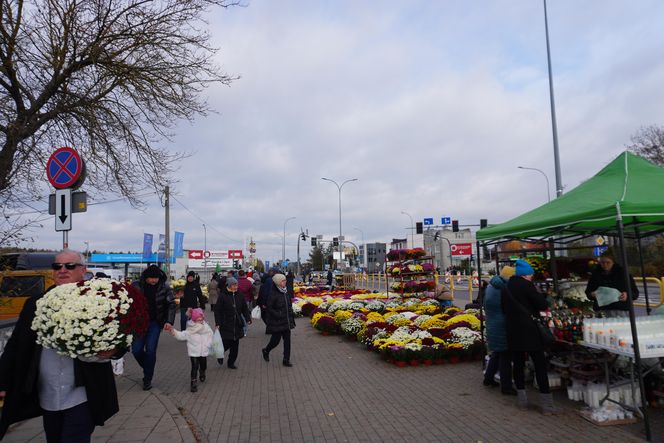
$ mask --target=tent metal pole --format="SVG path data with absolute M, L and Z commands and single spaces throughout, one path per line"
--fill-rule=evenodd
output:
M 625 247 L 624 227 L 619 202 L 616 205 L 617 214 L 616 218 L 619 237 L 619 243 L 621 254 L 621 258 L 627 290 L 627 298 L 628 302 L 630 323 L 634 349 L 634 364 L 636 368 L 636 374 L 638 378 L 642 407 L 641 411 L 643 416 L 646 437 L 647 441 L 652 441 L 649 417 L 644 383 L 642 369 L 640 351 L 635 316 L 630 279 L 628 268 L 627 253 Z
M 550 257 L 551 269 L 553 281 L 553 289 L 554 293 L 558 294 L 559 288 L 558 276 L 556 258 L 555 252 L 554 239 L 550 237 Z
M 651 309 L 649 300 L 648 287 L 646 279 L 641 240 L 638 227 L 634 228 L 637 241 L 639 256 L 641 272 L 643 286 L 645 299 L 646 303 L 646 309 L 647 315 L 651 315 Z
M 481 246 L 479 241 L 476 241 L 477 259 L 478 285 L 478 296 L 480 316 L 481 344 L 482 342 L 482 367 L 485 368 L 486 362 L 486 357 L 485 359 L 486 351 L 485 341 L 484 324 L 484 311 L 483 307 L 484 303 L 484 294 L 482 294 L 482 281 L 481 258 Z M 472 277 L 471 279 L 471 286 L 472 284 Z M 480 297 L 481 293 L 482 295 L 481 299 Z

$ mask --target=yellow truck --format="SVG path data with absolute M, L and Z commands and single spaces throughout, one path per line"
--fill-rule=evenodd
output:
M 46 289 L 54 285 L 53 274 L 50 265 L 54 258 L 54 254 L 36 254 L 25 253 L 21 254 L 3 254 L 0 258 L 0 320 L 17 318 L 27 298 L 44 293 Z

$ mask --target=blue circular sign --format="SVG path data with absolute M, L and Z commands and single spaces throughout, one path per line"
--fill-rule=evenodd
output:
M 84 165 L 77 151 L 70 147 L 60 147 L 50 157 L 46 165 L 46 171 L 49 182 L 57 189 L 63 189 L 80 185 L 82 182 L 82 176 L 84 169 Z

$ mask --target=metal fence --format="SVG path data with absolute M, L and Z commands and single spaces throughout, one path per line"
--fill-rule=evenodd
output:
M 0 356 L 4 352 L 4 348 L 12 333 L 15 325 L 17 323 L 17 319 L 13 319 L 7 320 L 0 321 Z

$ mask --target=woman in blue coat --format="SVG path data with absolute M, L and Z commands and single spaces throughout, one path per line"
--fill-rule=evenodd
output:
M 494 377 L 499 370 L 501 391 L 505 395 L 517 395 L 516 391 L 512 385 L 511 355 L 508 349 L 507 336 L 505 326 L 505 316 L 502 309 L 502 291 L 509 279 L 515 272 L 514 267 L 504 266 L 498 276 L 493 277 L 486 289 L 484 299 L 486 334 L 488 345 L 491 355 L 485 371 L 483 385 L 488 386 L 497 386 Z

